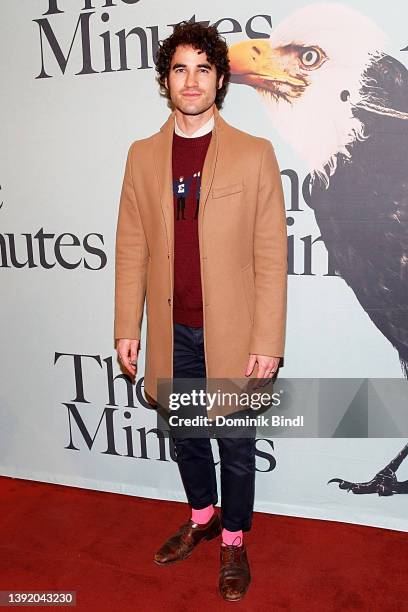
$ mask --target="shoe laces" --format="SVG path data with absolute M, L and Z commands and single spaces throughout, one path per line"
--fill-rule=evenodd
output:
M 237 562 L 240 558 L 242 550 L 242 546 L 231 544 L 232 545 L 228 545 L 222 546 L 222 547 L 224 551 L 224 559 L 226 563 L 233 563 Z

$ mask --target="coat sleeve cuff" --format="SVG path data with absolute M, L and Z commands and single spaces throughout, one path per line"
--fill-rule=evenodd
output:
M 278 357 L 284 357 L 284 341 L 268 341 L 264 339 L 256 338 L 251 338 L 249 346 L 249 354 L 263 355 L 267 356 Z

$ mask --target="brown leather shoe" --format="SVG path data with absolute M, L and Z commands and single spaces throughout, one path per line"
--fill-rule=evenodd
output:
M 168 565 L 177 561 L 188 558 L 192 553 L 194 548 L 201 542 L 206 540 L 210 540 L 221 534 L 221 522 L 218 514 L 215 512 L 207 524 L 201 525 L 190 520 L 180 526 L 179 530 L 168 539 L 155 554 L 154 559 L 155 563 L 161 565 Z
M 251 579 L 250 570 L 245 545 L 240 546 L 228 545 L 220 547 L 220 561 L 219 584 L 219 592 L 224 599 L 230 601 L 236 601 L 242 599 L 248 589 Z

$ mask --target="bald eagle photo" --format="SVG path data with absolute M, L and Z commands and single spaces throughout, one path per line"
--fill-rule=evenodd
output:
M 306 6 L 290 15 L 275 27 L 269 39 L 249 40 L 231 46 L 229 52 L 232 83 L 247 85 L 255 89 L 266 105 L 274 128 L 302 159 L 309 170 L 310 206 L 313 210 L 321 235 L 337 274 L 344 279 L 371 320 L 397 351 L 404 376 L 408 378 L 408 72 L 404 65 L 385 52 L 387 39 L 383 31 L 369 18 L 343 4 L 318 2 Z M 369 483 L 353 483 L 334 478 L 340 487 L 358 493 L 377 492 L 382 495 L 408 492 L 408 483 L 397 483 L 395 471 L 408 453 L 408 446 Z

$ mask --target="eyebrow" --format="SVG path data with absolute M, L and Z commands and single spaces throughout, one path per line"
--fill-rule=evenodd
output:
M 202 68 L 212 69 L 212 66 L 208 63 L 204 63 L 202 64 L 197 64 L 197 67 Z M 187 64 L 177 63 L 172 67 L 172 71 L 173 70 L 180 67 L 187 67 Z

